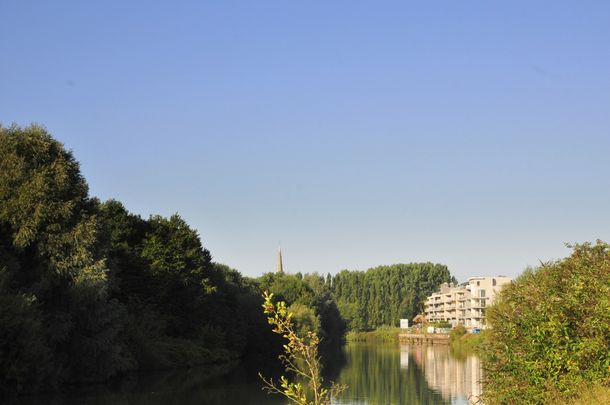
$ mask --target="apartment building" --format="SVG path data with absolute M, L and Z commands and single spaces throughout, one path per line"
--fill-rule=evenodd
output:
M 502 276 L 494 277 L 470 277 L 467 282 L 457 285 L 443 283 L 438 292 L 433 294 L 426 299 L 425 306 L 425 317 L 428 322 L 445 321 L 449 321 L 453 327 L 461 323 L 468 328 L 485 328 L 485 308 L 493 304 L 496 295 L 504 285 L 511 283 L 512 279 Z

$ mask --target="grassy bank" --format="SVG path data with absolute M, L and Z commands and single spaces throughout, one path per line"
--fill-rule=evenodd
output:
M 577 391 L 581 393 L 575 398 L 567 399 L 558 398 L 552 402 L 562 405 L 588 405 L 592 404 L 603 405 L 610 405 L 610 386 L 597 385 L 593 386 L 583 386 Z
M 363 331 L 361 332 L 351 331 L 347 333 L 346 338 L 347 342 L 398 342 L 399 334 L 404 331 L 397 327 L 384 326 L 371 331 Z M 450 333 L 451 339 L 451 346 L 456 349 L 461 350 L 473 350 L 481 343 L 484 337 L 484 332 L 477 334 L 466 333 L 465 329 L 456 328 Z
M 349 342 L 398 342 L 398 336 L 400 332 L 400 328 L 387 326 L 383 326 L 373 331 L 359 332 L 351 331 L 346 334 L 346 339 Z
M 459 326 L 450 331 L 450 343 L 452 348 L 458 350 L 476 350 L 479 345 L 484 341 L 485 331 L 477 334 L 467 333 L 464 327 Z

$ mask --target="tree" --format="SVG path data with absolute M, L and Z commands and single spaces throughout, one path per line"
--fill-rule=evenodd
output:
M 342 316 L 348 323 L 350 330 L 360 331 L 374 329 L 384 325 L 391 326 L 396 326 L 401 318 L 412 318 L 423 310 L 423 303 L 426 297 L 437 289 L 442 282 L 455 282 L 446 266 L 438 264 L 426 263 L 411 263 L 375 267 L 364 272 L 343 270 L 334 277 L 331 284 L 333 293 Z
M 273 301 L 273 295 L 265 291 L 263 296 L 265 301 L 263 305 L 264 312 L 268 317 L 269 324 L 273 326 L 273 332 L 283 336 L 288 342 L 284 347 L 284 354 L 280 356 L 287 372 L 293 373 L 307 384 L 303 385 L 299 382 L 292 382 L 285 376 L 280 377 L 279 385 L 271 379 L 267 379 L 259 374 L 265 385 L 265 389 L 269 392 L 283 395 L 293 403 L 300 405 L 329 405 L 332 397 L 337 395 L 348 387 L 331 382 L 329 388 L 325 387 L 321 372 L 321 365 L 318 350 L 319 339 L 314 331 L 307 331 L 303 337 L 298 334 L 292 321 L 293 315 L 287 308 L 285 302 L 281 301 L 276 304 Z
M 149 221 L 149 229 L 142 243 L 142 257 L 147 261 L 156 289 L 155 293 L 157 308 L 166 315 L 168 333 L 178 337 L 192 337 L 198 332 L 202 325 L 202 319 L 207 319 L 206 306 L 209 300 L 209 296 L 215 291 L 215 287 L 211 285 L 208 278 L 212 270 L 211 256 L 209 252 L 203 248 L 197 232 L 191 229 L 185 221 L 176 214 L 168 219 L 158 216 L 151 217 Z
M 77 381 L 105 379 L 128 367 L 130 362 L 118 338 L 123 312 L 119 304 L 109 299 L 107 292 L 107 267 L 99 237 L 100 225 L 97 215 L 97 201 L 88 197 L 88 187 L 72 154 L 50 136 L 44 128 L 34 125 L 24 128 L 14 126 L 7 128 L 0 127 L 0 228 L 2 244 L 0 263 L 4 280 L 0 293 L 11 298 L 12 302 L 0 307 L 0 318 L 11 319 L 7 313 L 15 304 L 32 322 L 15 323 L 14 328 L 37 329 L 39 343 L 32 347 L 47 347 L 50 352 L 54 373 L 43 378 L 47 386 L 65 380 Z M 0 358 L 10 360 L 0 366 L 0 374 L 7 376 L 15 367 L 17 342 L 9 340 L 9 344 L 1 346 Z M 38 369 L 27 370 L 28 379 L 37 380 Z M 86 362 L 82 355 L 84 351 L 91 361 Z M 6 336 L 7 331 L 0 329 L 0 335 Z M 20 334 L 16 329 L 9 333 Z

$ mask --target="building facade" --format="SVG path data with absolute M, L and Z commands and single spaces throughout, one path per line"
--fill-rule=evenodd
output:
M 500 291 L 503 286 L 512 282 L 510 278 L 502 276 L 494 277 L 470 277 L 467 282 L 457 285 L 443 283 L 438 292 L 433 294 L 426 299 L 425 306 L 425 317 L 428 322 L 448 321 L 453 326 L 461 324 L 468 328 L 485 328 L 485 308 L 493 304 L 496 294 Z

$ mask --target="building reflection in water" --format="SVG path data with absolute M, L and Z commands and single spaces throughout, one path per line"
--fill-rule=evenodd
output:
M 460 398 L 478 398 L 482 391 L 482 369 L 480 359 L 472 353 L 458 356 L 451 353 L 448 346 L 409 345 L 400 345 L 400 368 L 409 368 L 409 361 L 414 361 L 423 371 L 429 387 L 439 392 L 444 399 L 449 401 Z

